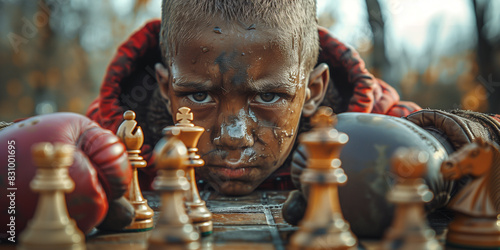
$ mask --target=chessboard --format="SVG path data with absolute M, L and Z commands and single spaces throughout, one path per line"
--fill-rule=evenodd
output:
M 201 238 L 201 249 L 225 250 L 242 249 L 287 249 L 290 237 L 298 228 L 287 223 L 282 216 L 281 209 L 290 191 L 276 191 L 258 190 L 248 195 L 235 197 L 222 195 L 214 191 L 202 190 L 199 195 L 207 202 L 207 206 L 213 214 L 214 229 L 212 235 Z M 88 250 L 133 250 L 142 250 L 148 248 L 148 240 L 152 231 L 134 232 L 106 232 L 95 229 L 86 236 L 86 246 Z M 160 202 L 159 195 L 152 191 L 144 191 L 143 194 L 149 205 L 155 212 L 154 220 L 157 221 L 160 209 Z M 372 239 L 360 239 L 359 249 L 377 249 L 380 242 Z M 444 229 L 445 225 L 440 221 L 441 215 L 430 219 L 430 224 L 435 229 Z M 438 236 L 440 243 L 444 244 L 444 233 Z M 15 245 L 2 245 L 7 249 L 16 249 Z
M 282 250 L 287 249 L 290 237 L 299 228 L 289 224 L 283 219 L 281 209 L 290 191 L 273 191 L 259 190 L 245 196 L 225 196 L 213 191 L 200 191 L 200 195 L 207 202 L 207 207 L 213 214 L 214 229 L 213 234 L 201 238 L 201 249 L 227 250 L 240 249 L 271 249 Z M 87 236 L 86 245 L 88 250 L 120 249 L 118 250 L 135 249 L 148 249 L 148 241 L 151 231 L 139 232 L 105 232 L 94 230 Z M 160 200 L 157 193 L 144 190 L 143 194 L 151 208 L 155 211 L 155 222 L 158 217 L 160 209 Z M 367 239 L 360 239 L 359 249 L 377 249 L 381 243 L 377 240 Z M 430 221 L 433 226 L 439 227 L 443 226 L 437 218 Z M 438 236 L 440 243 L 444 244 L 444 233 Z
M 298 229 L 285 222 L 282 216 L 281 209 L 283 204 L 288 196 L 288 191 L 256 191 L 246 196 L 231 197 L 222 195 L 214 191 L 200 191 L 200 195 L 207 202 L 207 207 L 213 214 L 213 224 L 214 229 L 212 234 L 201 238 L 201 249 L 285 249 L 290 235 Z M 152 231 L 129 233 L 103 232 L 96 230 L 89 234 L 86 240 L 87 249 L 147 249 L 148 238 Z M 157 193 L 145 191 L 143 195 L 148 201 L 149 206 L 155 211 L 155 222 L 158 217 L 160 209 L 160 201 Z
M 339 146 L 348 142 L 332 126 L 331 110 L 324 110 L 315 118 L 318 125 L 301 140 L 312 152 L 307 170 L 302 174 L 301 181 L 310 185 L 309 203 L 305 216 L 297 227 L 286 222 L 282 214 L 284 203 L 289 199 L 290 191 L 258 190 L 243 196 L 226 196 L 210 188 L 200 190 L 195 179 L 194 168 L 203 166 L 203 162 L 197 154 L 196 143 L 203 129 L 190 124 L 191 116 L 186 108 L 183 115 L 189 121 L 167 128 L 166 132 L 176 136 L 159 143 L 156 161 L 158 175 L 152 185 L 154 191 L 140 191 L 136 173 L 127 197 L 135 210 L 135 218 L 132 224 L 120 231 L 99 230 L 95 229 L 85 236 L 77 230 L 74 222 L 63 211 L 63 199 L 61 194 L 72 188 L 66 169 L 72 164 L 73 146 L 41 143 L 34 146 L 33 154 L 36 164 L 40 169 L 30 187 L 40 193 L 41 200 L 59 202 L 41 202 L 29 227 L 24 233 L 21 249 L 32 249 L 47 237 L 45 225 L 51 224 L 51 236 L 58 237 L 51 246 L 72 244 L 79 249 L 162 249 L 169 247 L 196 249 L 300 249 L 314 245 L 315 249 L 381 249 L 398 248 L 403 243 L 413 249 L 440 249 L 444 247 L 449 221 L 446 214 L 436 214 L 428 217 L 431 230 L 427 222 L 423 205 L 432 198 L 432 194 L 421 178 L 426 168 L 428 156 L 420 150 L 401 148 L 395 153 L 392 160 L 392 170 L 398 178 L 387 199 L 396 204 L 395 218 L 384 239 L 368 239 L 358 238 L 350 231 L 348 221 L 344 221 L 336 193 L 338 185 L 346 181 L 343 170 L 332 161 L 338 154 Z M 142 143 L 142 131 L 138 128 L 135 135 L 130 133 L 136 125 L 133 112 L 125 112 L 125 121 L 117 133 L 127 147 L 129 160 L 134 171 L 147 165 L 139 154 Z M 498 230 L 494 228 L 487 242 L 496 242 Z M 449 228 L 454 236 L 462 236 L 456 225 Z M 489 144 L 479 143 L 470 146 L 469 151 Z M 485 218 L 466 217 L 466 221 L 481 221 Z M 76 243 L 63 243 L 68 239 L 77 239 Z M 409 173 L 403 170 L 410 169 L 414 170 Z M 57 207 L 47 207 L 49 203 Z M 51 218 L 61 218 L 54 222 Z M 329 143 L 330 149 L 323 143 Z M 332 164 L 323 164 L 327 160 Z M 330 171 L 335 168 L 339 171 Z

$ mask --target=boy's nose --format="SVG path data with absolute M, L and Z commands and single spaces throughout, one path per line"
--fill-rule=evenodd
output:
M 219 133 L 214 139 L 214 144 L 219 147 L 223 148 L 234 149 L 251 147 L 254 143 L 254 139 L 252 134 L 251 121 L 249 121 L 248 117 L 240 117 L 235 115 L 231 115 L 222 120 L 220 128 Z

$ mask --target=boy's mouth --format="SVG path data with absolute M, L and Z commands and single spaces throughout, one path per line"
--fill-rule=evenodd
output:
M 247 172 L 247 168 L 231 168 L 223 167 L 219 167 L 215 170 L 224 177 L 228 178 L 229 179 L 238 179 L 244 177 Z
M 215 174 L 219 176 L 221 180 L 228 181 L 233 180 L 246 181 L 250 181 L 257 170 L 258 170 L 256 166 L 252 166 L 241 164 L 234 164 L 228 163 L 230 164 L 210 165 L 211 164 L 204 166 L 211 170 Z
M 205 168 L 208 168 L 212 175 L 216 175 L 220 179 L 224 181 L 238 180 L 239 181 L 251 181 L 252 177 L 256 174 L 258 169 L 257 166 L 259 165 L 251 164 L 250 165 L 250 161 L 255 163 L 255 158 L 256 152 L 251 148 L 247 148 L 241 151 L 232 151 L 230 152 L 222 150 L 215 150 L 208 153 L 203 157 L 205 161 Z

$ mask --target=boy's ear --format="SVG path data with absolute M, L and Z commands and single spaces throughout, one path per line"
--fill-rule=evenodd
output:
M 312 116 L 316 111 L 322 102 L 325 96 L 328 85 L 329 79 L 329 68 L 326 63 L 322 63 L 315 67 L 311 73 L 309 79 L 308 85 L 306 89 L 306 96 L 304 106 L 302 112 L 302 114 L 306 117 Z
M 170 77 L 170 73 L 168 69 L 161 63 L 156 63 L 155 65 L 155 69 L 156 79 L 160 88 L 160 92 L 163 98 L 166 100 L 167 104 L 167 109 L 170 114 L 172 114 L 170 105 L 170 101 L 167 94 L 168 92 Z
M 164 98 L 168 98 L 166 97 L 168 90 L 169 84 L 170 74 L 169 70 L 161 63 L 156 63 L 155 66 L 156 79 L 159 85 L 161 92 L 161 93 Z

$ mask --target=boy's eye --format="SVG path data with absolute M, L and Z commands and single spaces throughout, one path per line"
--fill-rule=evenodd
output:
M 255 98 L 255 100 L 256 102 L 269 104 L 270 103 L 274 103 L 280 99 L 280 97 L 278 94 L 274 93 L 261 93 L 263 94 L 258 94 Z
M 195 93 L 187 95 L 188 98 L 192 101 L 196 103 L 207 103 L 212 101 L 212 97 L 206 92 L 199 92 Z

